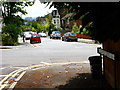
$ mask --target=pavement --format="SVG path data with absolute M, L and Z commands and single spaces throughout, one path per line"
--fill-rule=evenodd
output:
M 50 89 L 50 90 L 54 89 L 56 90 L 71 89 L 71 88 L 73 89 L 75 88 L 83 90 L 84 89 L 93 89 L 97 90 L 99 89 L 110 90 L 110 89 L 112 90 L 112 88 L 102 76 L 99 78 L 93 78 L 91 72 L 89 63 L 79 62 L 79 63 L 74 62 L 72 63 L 56 63 L 40 66 L 32 66 L 32 67 L 27 69 L 23 69 L 24 73 L 21 74 L 23 75 L 19 75 L 20 77 L 19 79 L 15 77 L 8 80 L 8 84 L 10 85 L 6 85 L 5 89 L 9 89 L 18 90 L 16 89 L 25 90 L 43 90 Z

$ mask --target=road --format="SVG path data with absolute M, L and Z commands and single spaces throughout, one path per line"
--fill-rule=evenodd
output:
M 23 67 L 24 67 L 37 64 L 45 64 L 52 63 L 75 62 L 79 62 L 88 61 L 88 57 L 94 55 L 98 55 L 97 52 L 97 47 L 101 45 L 96 44 L 92 44 L 82 43 L 78 41 L 79 42 L 67 42 L 60 40 L 55 40 L 47 38 L 41 38 L 43 42 L 35 44 L 30 44 L 28 40 L 25 44 L 21 44 L 21 45 L 16 47 L 12 49 L 4 49 L 0 50 L 2 54 L 0 57 L 1 58 L 2 58 L 1 64 L 1 68 L 2 74 L 5 74 L 10 72 L 18 68 Z

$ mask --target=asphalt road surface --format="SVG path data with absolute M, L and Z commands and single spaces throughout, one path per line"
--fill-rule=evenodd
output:
M 55 63 L 77 62 L 87 62 L 89 56 L 98 55 L 97 51 L 97 47 L 101 45 L 97 44 L 93 44 L 81 43 L 80 41 L 76 42 L 67 42 L 57 39 L 42 38 L 42 42 L 40 43 L 35 44 L 31 44 L 30 45 L 29 40 L 24 43 L 21 43 L 21 45 L 14 47 L 11 49 L 1 49 L 0 52 L 0 58 L 2 59 L 1 62 L 0 68 L 1 74 L 6 74 L 11 72 L 12 71 L 21 67 L 24 67 L 37 64 L 42 64 Z

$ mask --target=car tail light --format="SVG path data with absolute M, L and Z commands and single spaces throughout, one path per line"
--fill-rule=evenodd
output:
M 68 37 L 71 37 L 69 34 Z

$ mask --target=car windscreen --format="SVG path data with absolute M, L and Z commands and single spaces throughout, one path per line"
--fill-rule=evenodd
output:
M 38 35 L 32 35 L 32 37 L 41 37 Z
M 70 36 L 76 36 L 76 33 L 70 33 Z
M 55 32 L 56 34 L 60 34 L 60 32 Z

